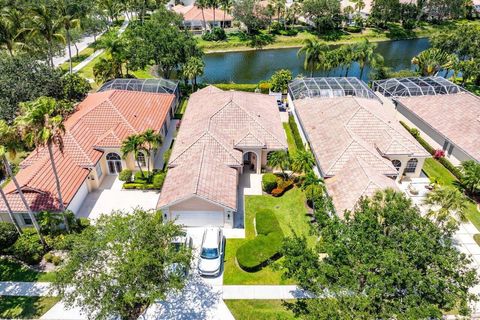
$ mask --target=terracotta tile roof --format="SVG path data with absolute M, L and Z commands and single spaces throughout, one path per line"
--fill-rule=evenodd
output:
M 430 156 L 410 135 L 398 122 L 394 117 L 378 100 L 355 97 L 335 97 L 333 98 L 308 98 L 295 101 L 295 107 L 309 139 L 310 144 L 317 157 L 321 171 L 326 177 L 336 175 L 352 157 L 357 157 L 362 159 L 377 171 L 386 175 L 397 175 L 398 173 L 389 160 L 384 157 L 399 154 L 404 154 L 417 157 L 426 157 Z
M 245 92 L 223 91 L 217 88 L 210 86 L 191 95 L 182 122 L 170 159 L 167 177 L 160 196 L 158 207 L 165 207 L 193 192 L 197 195 L 201 193 L 202 188 L 197 189 L 187 188 L 180 193 L 178 185 L 188 185 L 191 177 L 181 172 L 186 170 L 190 167 L 197 168 L 197 164 L 192 164 L 193 159 L 198 159 L 198 154 L 205 154 L 199 169 L 202 177 L 209 177 L 209 183 L 202 195 L 209 200 L 231 208 L 236 208 L 236 200 L 231 196 L 237 192 L 237 182 L 233 183 L 228 176 L 236 171 L 229 167 L 239 167 L 243 164 L 241 148 L 257 146 L 274 150 L 287 149 L 287 144 L 275 98 L 265 95 Z M 202 182 L 202 186 L 207 184 Z
M 119 148 L 126 137 L 134 133 L 139 133 L 151 128 L 159 130 L 162 126 L 175 99 L 174 94 L 164 94 L 128 91 L 111 90 L 89 95 L 78 107 L 78 111 L 65 121 L 64 150 L 63 155 L 55 146 L 54 156 L 60 180 L 65 206 L 69 204 L 84 181 L 103 154 L 102 148 Z M 39 148 L 28 156 L 21 164 L 21 169 L 16 177 L 31 206 L 33 211 L 50 210 L 58 210 L 59 206 L 54 178 L 47 150 L 43 148 Z M 12 182 L 5 187 L 8 200 L 13 210 L 17 212 L 27 212 L 21 201 Z M 4 202 L 0 200 L 0 211 L 6 211 Z
M 416 115 L 435 130 L 478 161 L 480 161 L 480 98 L 467 92 L 460 92 L 462 93 L 421 96 L 401 97 L 396 99 L 411 112 Z
M 351 158 L 346 164 L 344 168 L 334 177 L 326 179 L 325 183 L 329 194 L 332 198 L 337 213 L 342 219 L 346 210 L 353 210 L 359 199 L 363 196 L 372 196 L 378 190 L 389 188 L 398 189 L 394 180 L 378 172 L 369 166 L 365 161 L 355 158 Z
M 185 21 L 203 21 L 203 16 L 205 17 L 205 21 L 214 21 L 213 12 L 214 12 L 213 8 L 205 8 L 203 11 L 203 15 L 201 9 L 194 5 L 185 6 L 181 5 L 177 5 L 172 8 L 172 10 L 177 13 L 183 15 Z M 232 21 L 233 19 L 231 15 L 227 13 L 220 9 L 215 9 L 215 21 Z M 225 18 L 223 17 L 225 13 Z

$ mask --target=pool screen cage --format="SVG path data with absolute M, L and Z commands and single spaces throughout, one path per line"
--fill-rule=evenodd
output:
M 351 77 L 320 77 L 316 78 L 298 78 L 289 83 L 288 89 L 293 100 L 317 97 L 334 97 L 353 96 L 373 99 L 377 98 L 374 92 L 362 81 L 357 78 Z
M 411 77 L 407 78 L 395 78 L 377 81 L 373 81 L 372 86 L 373 90 L 377 91 L 387 97 L 406 97 L 430 95 L 449 94 L 464 92 L 464 89 L 442 77 Z
M 100 92 L 110 90 L 123 90 L 144 92 L 159 93 L 165 93 L 174 94 L 179 99 L 179 93 L 178 82 L 164 79 L 126 79 L 120 78 L 108 81 L 97 91 Z

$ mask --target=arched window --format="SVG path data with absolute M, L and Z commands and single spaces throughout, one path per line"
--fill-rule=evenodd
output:
M 116 153 L 108 153 L 106 157 L 107 160 L 121 160 L 120 156 Z
M 106 156 L 107 163 L 109 174 L 117 174 L 121 172 L 122 170 L 122 166 L 121 157 L 116 153 L 108 153 Z
M 414 173 L 416 170 L 418 162 L 418 159 L 414 158 L 411 158 L 407 163 L 405 170 L 406 173 Z
M 395 160 L 397 159 L 393 160 L 392 159 L 392 163 L 396 170 L 399 171 L 401 167 L 402 164 L 400 160 Z
M 137 153 L 137 160 L 139 164 L 143 167 L 147 166 L 146 165 L 146 161 L 145 154 L 141 151 Z

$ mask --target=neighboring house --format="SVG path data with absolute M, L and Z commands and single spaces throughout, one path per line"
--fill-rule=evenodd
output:
M 405 176 L 414 178 L 420 176 L 424 160 L 430 156 L 414 138 L 396 120 L 393 110 L 384 106 L 381 101 L 363 82 L 356 78 L 307 78 L 293 80 L 289 85 L 289 99 L 301 131 L 302 139 L 308 143 L 316 159 L 319 173 L 325 180 L 328 192 L 332 197 L 337 213 L 342 217 L 345 210 L 352 210 L 361 196 L 371 196 L 377 189 L 396 188 L 395 180 Z
M 141 92 L 122 90 L 108 90 L 91 94 L 78 106 L 78 110 L 65 121 L 64 149 L 62 154 L 58 148 L 54 146 L 54 156 L 60 180 L 64 205 L 76 214 L 88 193 L 98 188 L 106 175 L 116 175 L 123 169 L 139 170 L 132 154 L 124 157 L 120 150 L 123 140 L 133 134 L 141 133 L 150 128 L 166 136 L 169 123 L 176 106 L 176 98 L 175 94 Z M 39 148 L 32 152 L 20 165 L 20 170 L 16 176 L 22 190 L 33 211 L 60 211 L 60 206 L 52 168 L 46 148 Z M 25 226 L 31 225 L 31 221 L 14 185 L 11 181 L 4 189 L 9 203 L 20 225 Z M 4 201 L 0 201 L 0 215 L 4 221 L 9 221 Z M 142 167 L 146 168 L 147 155 L 143 153 L 138 156 Z M 150 167 L 153 167 L 153 160 Z
M 355 13 L 360 13 L 360 15 L 364 18 L 368 18 L 371 12 L 372 6 L 374 2 L 373 0 L 364 0 L 364 8 L 363 8 L 359 11 L 355 9 L 355 2 L 350 0 L 341 0 L 340 3 L 342 11 L 347 7 L 349 7 L 349 6 L 354 9 Z M 418 2 L 415 0 L 400 0 L 399 2 L 402 4 L 415 4 Z
M 463 161 L 470 160 L 480 161 L 480 97 L 474 95 L 463 88 L 441 77 L 426 77 L 422 78 L 407 78 L 382 80 L 373 82 L 373 89 L 393 100 L 394 104 L 399 116 L 406 124 L 419 130 L 423 138 L 434 148 L 444 150 L 446 157 L 456 165 Z
M 175 220 L 180 224 L 188 226 L 216 226 L 233 227 L 239 201 L 244 201 L 238 198 L 238 187 L 239 175 L 245 172 L 261 173 L 261 168 L 266 165 L 268 152 L 279 150 L 287 150 L 287 143 L 275 97 L 257 93 L 225 91 L 210 86 L 191 94 L 171 155 L 168 172 L 160 196 L 157 208 L 164 212 L 166 220 Z
M 231 15 L 220 9 L 204 8 L 203 11 L 195 5 L 191 4 L 186 6 L 182 5 L 176 5 L 172 7 L 173 11 L 183 16 L 183 23 L 185 28 L 189 29 L 198 30 L 209 29 L 215 27 L 224 27 L 226 28 L 231 27 L 233 18 Z M 206 26 L 203 25 L 205 20 Z

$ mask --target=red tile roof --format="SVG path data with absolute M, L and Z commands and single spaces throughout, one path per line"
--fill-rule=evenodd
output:
M 205 8 L 202 14 L 202 9 L 201 9 L 194 5 L 185 6 L 181 5 L 176 5 L 171 9 L 175 12 L 182 15 L 185 21 L 203 21 L 203 17 L 205 17 L 205 21 L 214 21 L 214 8 Z M 229 14 L 220 9 L 215 9 L 215 21 L 232 21 L 233 17 Z
M 89 95 L 78 107 L 78 111 L 65 121 L 64 150 L 63 155 L 55 146 L 54 155 L 55 161 L 59 175 L 65 207 L 69 204 L 93 167 L 97 164 L 103 154 L 102 148 L 119 148 L 123 140 L 129 135 L 142 132 L 149 128 L 160 130 L 175 99 L 173 94 L 110 90 Z M 33 211 L 50 210 L 54 211 L 59 209 L 55 182 L 47 149 L 41 148 L 31 153 L 20 165 L 21 169 L 16 177 Z M 27 212 L 12 181 L 4 189 L 10 205 L 15 212 Z M 0 200 L 0 211 L 6 211 L 5 204 Z

